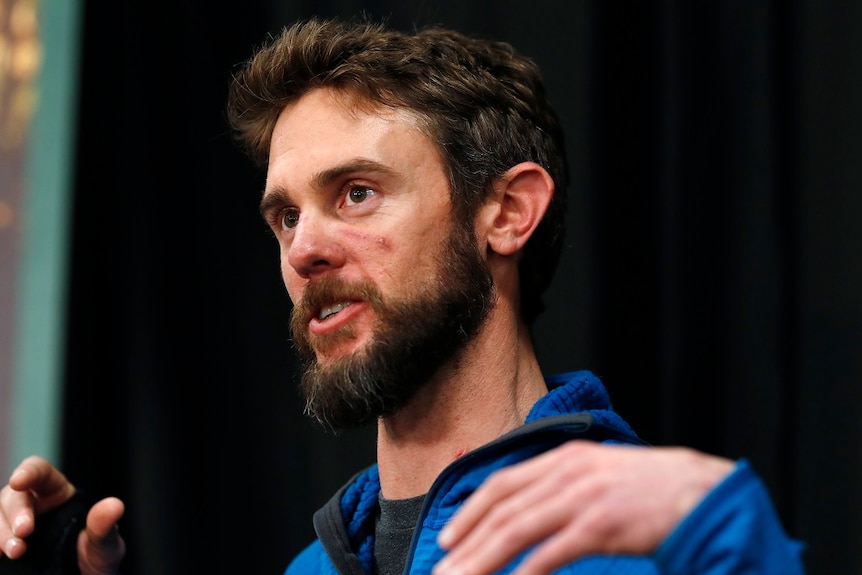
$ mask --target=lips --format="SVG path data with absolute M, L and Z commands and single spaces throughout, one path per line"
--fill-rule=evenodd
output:
M 324 320 L 336 314 L 346 307 L 350 305 L 351 302 L 342 302 L 334 304 L 323 307 L 318 311 L 317 318 L 319 320 Z
M 381 297 L 372 283 L 365 281 L 347 282 L 341 279 L 329 276 L 313 280 L 306 285 L 305 291 L 291 312 L 291 328 L 294 334 L 307 334 L 318 338 L 340 334 L 344 335 L 344 330 L 355 330 L 359 324 L 370 323 L 373 318 L 365 318 L 364 310 L 379 308 L 382 304 Z

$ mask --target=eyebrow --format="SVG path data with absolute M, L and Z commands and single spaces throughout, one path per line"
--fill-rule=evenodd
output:
M 347 174 L 358 172 L 373 172 L 386 175 L 393 175 L 397 173 L 389 167 L 379 162 L 364 158 L 357 158 L 346 163 L 318 172 L 312 179 L 314 189 L 323 189 Z M 284 187 L 275 187 L 268 191 L 264 191 L 259 207 L 259 210 L 262 216 L 275 207 L 291 203 L 290 194 Z
M 280 206 L 291 203 L 289 193 L 284 189 L 279 187 L 267 192 L 265 190 L 259 205 L 259 211 L 262 217 L 266 218 L 266 214 L 274 208 Z

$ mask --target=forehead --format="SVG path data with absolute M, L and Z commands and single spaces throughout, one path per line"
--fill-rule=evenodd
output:
M 405 152 L 415 148 L 432 149 L 439 159 L 439 151 L 421 127 L 421 123 L 417 115 L 404 108 L 394 108 L 368 101 L 349 92 L 326 88 L 320 88 L 309 92 L 283 109 L 275 125 L 270 143 L 269 165 L 278 164 L 294 157 L 307 159 L 314 157 L 322 160 L 346 155 L 385 154 L 406 146 Z

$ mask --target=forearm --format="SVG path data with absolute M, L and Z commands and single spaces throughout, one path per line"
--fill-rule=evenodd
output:
M 656 552 L 655 557 L 663 573 L 670 575 L 737 575 L 750 574 L 801 575 L 805 573 L 801 557 L 803 545 L 786 534 L 763 483 L 744 459 L 732 474 L 723 480 L 681 523 Z

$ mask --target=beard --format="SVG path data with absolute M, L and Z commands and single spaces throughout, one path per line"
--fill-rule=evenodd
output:
M 491 309 L 494 289 L 492 276 L 478 250 L 471 226 L 454 227 L 437 258 L 438 274 L 431 282 L 421 282 L 419 294 L 399 300 L 385 301 L 376 286 L 369 282 L 347 283 L 332 277 L 309 283 L 302 299 L 291 312 L 291 328 L 294 343 L 303 364 L 301 387 L 306 402 L 305 413 L 332 430 L 358 427 L 394 413 L 409 403 L 431 380 L 443 364 L 454 359 L 476 335 Z M 321 305 L 358 298 L 370 305 L 377 319 L 371 342 L 355 353 L 321 364 L 317 359 L 315 348 L 321 351 L 355 335 L 349 326 L 324 338 L 314 338 L 309 334 L 307 322 L 309 310 L 318 310 Z

